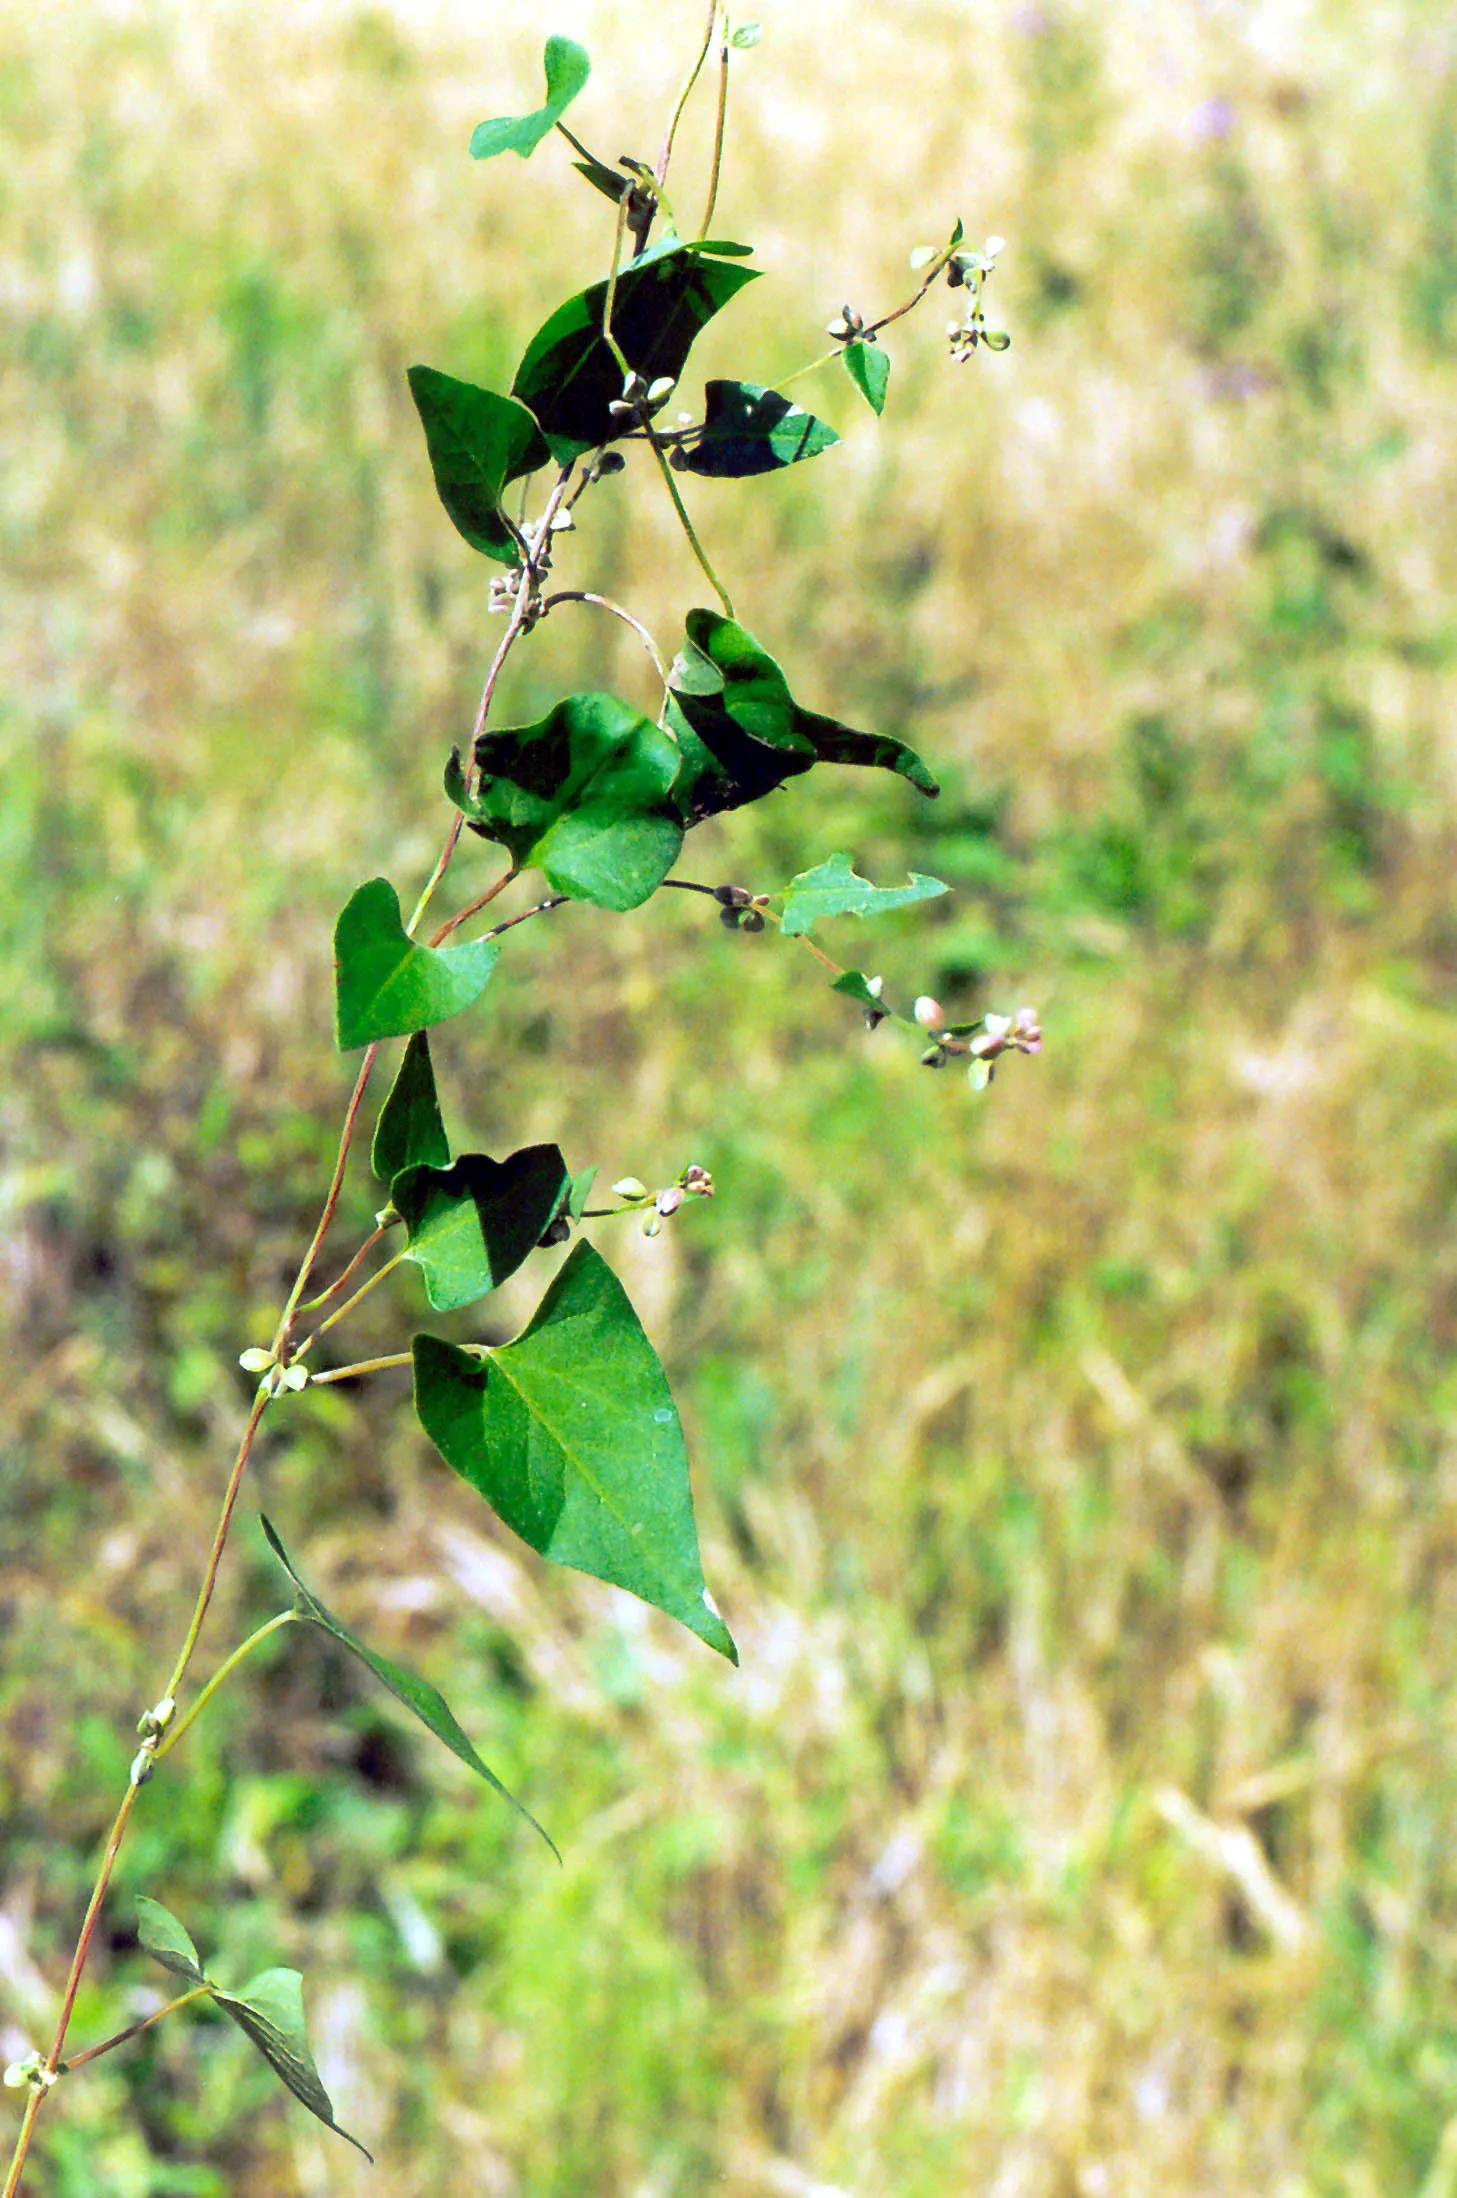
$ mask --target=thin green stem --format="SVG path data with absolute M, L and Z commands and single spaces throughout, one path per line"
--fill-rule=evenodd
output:
M 506 629 L 486 676 L 470 738 L 470 781 L 475 779 L 475 749 L 487 722 L 495 688 L 511 650 L 532 615 L 540 577 L 550 559 L 551 523 L 570 484 L 574 461 L 562 467 L 544 508 L 535 540 L 527 551 Z M 452 821 L 440 855 L 405 929 L 412 938 L 434 894 L 450 866 L 464 828 L 464 816 L 458 811 Z
M 278 1614 L 256 1630 L 235 1649 L 212 1676 L 184 1716 L 165 1733 L 155 1752 L 155 1760 L 160 1760 L 169 1753 L 200 1715 L 208 1702 L 236 1667 L 258 1646 L 276 1631 L 295 1620 L 295 1611 L 289 1610 Z
M 718 598 L 726 617 L 732 621 L 735 615 L 732 601 L 703 549 L 678 490 L 661 443 L 649 424 L 645 430 L 663 479 L 688 542 L 701 569 Z
M 341 1321 L 396 1268 L 410 1256 L 407 1248 L 395 1255 L 372 1275 L 341 1305 L 323 1320 L 313 1332 L 291 1354 L 295 1362 L 303 1356 L 324 1333 Z
M 399 1225 L 399 1216 L 391 1215 L 388 1219 L 378 1224 L 361 1245 L 342 1272 L 328 1288 L 300 1305 L 297 1310 L 304 1313 L 315 1311 L 328 1303 L 343 1287 L 372 1250 L 390 1230 Z
M 720 7 L 720 0 L 710 0 L 701 47 L 681 90 L 670 120 L 655 172 L 657 184 L 660 188 L 664 184 L 678 127 L 709 52 Z
M 164 1692 L 164 1697 L 176 1698 L 198 1640 L 215 1585 L 218 1571 L 240 1485 L 260 1423 L 271 1399 L 267 1386 L 260 1384 L 229 1477 L 202 1582 L 187 1635 Z
M 708 196 L 698 235 L 700 241 L 708 235 L 718 195 L 724 142 L 729 75 L 728 19 L 726 11 L 722 23 L 717 107 Z
M 310 1387 L 323 1386 L 385 1370 L 411 1365 L 413 1361 L 413 1353 L 407 1352 L 383 1356 L 341 1368 L 330 1370 L 312 1377 Z
M 348 1158 L 360 1110 L 379 1049 L 376 1041 L 366 1049 L 346 1111 L 333 1175 L 315 1231 L 279 1320 L 272 1343 L 273 1354 L 276 1358 L 283 1349 L 318 1255 L 331 1225 L 338 1204 Z
M 641 639 L 654 665 L 665 691 L 669 684 L 668 673 L 655 641 L 646 627 L 624 608 L 612 600 L 596 592 L 581 590 L 563 590 L 553 594 L 543 602 L 543 615 L 558 605 L 575 602 L 602 608 L 631 628 Z
M 58 2074 L 68 2074 L 141 2034 L 165 2018 L 198 1998 L 210 1996 L 210 1986 L 199 1985 L 163 2006 L 150 2015 L 135 2022 L 103 2041 L 72 2056 L 58 2064 Z
M 427 944 L 433 949 L 437 947 L 457 929 L 483 908 L 489 905 L 519 874 L 519 867 L 513 862 L 507 870 L 457 914 L 440 925 Z

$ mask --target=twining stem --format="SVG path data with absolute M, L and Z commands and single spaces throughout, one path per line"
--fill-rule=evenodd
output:
M 170 1752 L 199 1716 L 213 1695 L 237 1666 L 266 1639 L 282 1627 L 295 1621 L 296 1612 L 289 1610 L 278 1614 L 256 1630 L 235 1649 L 212 1676 L 184 1716 L 168 1730 L 155 1751 L 155 1760 L 159 1760 Z
M 569 463 L 562 468 L 544 507 L 536 535 L 520 571 L 516 594 L 504 634 L 486 676 L 470 738 L 468 783 L 475 782 L 475 748 L 485 727 L 499 677 L 515 641 L 524 630 L 535 609 L 538 579 L 549 558 L 552 524 L 570 482 L 574 464 Z M 412 937 L 451 863 L 463 829 L 464 816 L 458 811 L 451 823 L 442 851 L 405 929 Z
M 722 26 L 717 106 L 708 196 L 698 235 L 700 241 L 708 235 L 718 195 L 724 141 L 729 74 L 728 22 L 726 14 Z
M 519 874 L 519 868 L 514 862 L 507 870 L 457 914 L 444 922 L 431 937 L 428 943 L 432 949 L 437 947 L 458 928 L 494 900 Z
M 655 172 L 657 183 L 660 189 L 665 181 L 677 130 L 687 104 L 709 52 L 719 12 L 720 0 L 710 0 L 701 47 L 681 90 L 670 120 Z
M 201 1997 L 210 1997 L 210 1986 L 199 1985 L 171 2001 L 148 2016 L 133 2023 L 114 2035 L 58 2064 L 58 2073 L 69 2073 L 136 2037 L 172 2013 Z
M 912 297 L 903 304 L 864 326 L 855 340 L 865 341 L 908 314 L 919 305 L 944 270 L 952 255 L 952 249 L 949 245 L 930 263 L 923 281 Z M 790 373 L 776 378 L 775 388 L 781 390 L 843 355 L 848 342 L 839 342 L 832 348 Z
M 176 1697 L 196 1646 L 213 1592 L 239 1489 L 257 1431 L 271 1398 L 266 1386 L 260 1383 L 229 1477 L 202 1582 L 187 1635 L 164 1692 L 165 1697 Z
M 310 1387 L 323 1386 L 381 1371 L 413 1364 L 413 1354 L 408 1352 L 387 1355 L 341 1368 L 331 1370 L 312 1376 Z
M 363 1242 L 336 1280 L 326 1289 L 297 1308 L 299 1312 L 315 1311 L 328 1303 L 344 1286 L 370 1252 L 399 1221 L 399 1217 L 392 1215 L 378 1225 Z
M 1 2198 L 14 2198 L 29 2148 L 31 2132 L 50 2083 L 58 2071 L 67 2032 L 98 1917 L 132 1810 L 141 1787 L 135 1783 L 129 1783 L 112 1825 L 77 1942 L 50 2051 L 40 2073 L 42 2081 L 32 2086 Z
M 374 1064 L 379 1052 L 379 1041 L 366 1049 L 346 1111 L 333 1175 L 315 1231 L 277 1325 L 272 1345 L 275 1357 L 282 1351 L 320 1250 L 330 1227 L 337 1207 L 357 1120 Z
M 395 1255 L 366 1280 L 347 1300 L 321 1322 L 302 1343 L 297 1346 L 292 1355 L 295 1360 L 300 1359 L 325 1332 L 348 1315 L 390 1273 L 410 1255 L 407 1247 Z

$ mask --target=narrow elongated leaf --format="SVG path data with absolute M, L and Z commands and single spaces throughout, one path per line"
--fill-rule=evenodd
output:
M 754 270 L 723 264 L 724 257 L 739 255 L 745 248 L 707 241 L 692 245 L 666 238 L 620 272 L 613 305 L 613 335 L 632 369 L 649 381 L 679 378 L 696 335 L 755 274 Z M 534 336 L 517 370 L 512 393 L 532 410 L 556 459 L 562 463 L 625 431 L 632 422 L 613 416 L 607 407 L 622 396 L 623 373 L 602 332 L 607 286 L 605 280 L 565 301 Z
M 837 852 L 816 868 L 796 876 L 785 893 L 782 928 L 787 936 L 807 935 L 817 922 L 839 915 L 867 916 L 886 912 L 939 896 L 948 889 L 940 880 L 912 873 L 906 887 L 878 887 L 855 875 L 849 856 Z
M 687 470 L 712 477 L 744 477 L 777 470 L 823 452 L 841 439 L 832 429 L 776 391 L 750 383 L 714 379 L 706 384 L 704 429 L 700 438 L 688 451 Z
M 525 158 L 531 154 L 584 87 L 590 75 L 590 59 L 585 49 L 565 36 L 551 36 L 546 42 L 543 57 L 547 97 L 542 107 L 525 116 L 484 121 L 476 126 L 470 142 L 470 156 L 481 161 L 510 150 Z
M 629 176 L 612 169 L 593 159 L 576 160 L 571 164 L 596 189 L 616 204 L 631 187 L 632 180 Z
M 450 1160 L 450 1146 L 442 1118 L 427 1034 L 419 1030 L 409 1040 L 390 1092 L 377 1121 L 371 1152 L 371 1168 L 378 1179 L 388 1184 L 407 1169 L 418 1166 L 446 1167 Z
M 670 798 L 682 759 L 672 738 L 641 713 L 606 694 L 581 694 L 565 699 L 535 725 L 484 733 L 474 751 L 480 780 L 474 797 L 458 796 L 477 832 L 506 846 L 518 864 L 540 866 L 553 890 L 618 912 L 636 907 L 655 891 L 672 866 L 682 845 L 683 824 Z
M 799 707 L 778 664 L 746 630 L 715 612 L 699 609 L 688 614 L 685 647 L 674 666 L 668 717 L 683 757 L 673 796 L 688 825 L 752 801 L 822 761 L 874 766 L 893 770 L 929 796 L 937 793 L 937 783 L 915 752 L 889 736 L 868 735 Z
M 525 1331 L 513 1343 L 478 1357 L 425 1334 L 414 1338 L 415 1402 L 420 1422 L 447 1462 L 486 1498 L 506 1523 L 544 1557 L 618 1585 L 674 1617 L 717 1651 L 737 1662 L 732 1637 L 707 1599 L 694 1521 L 686 1445 L 664 1372 L 619 1283 L 593 1246 L 577 1243 Z
M 137 1896 L 138 1938 L 142 1948 L 169 1971 L 194 1984 L 203 1984 L 206 1979 L 196 1947 L 182 1924 L 161 1904 L 146 1896 Z
M 335 2120 L 331 2101 L 319 2076 L 308 2042 L 304 2019 L 301 1975 L 293 1969 L 275 1968 L 258 1975 L 235 1996 L 213 1987 L 213 1999 L 255 2046 L 287 2088 L 317 2118 L 373 2162 L 366 2148 Z
M 559 1851 L 541 1825 L 483 1762 L 439 1690 L 410 1670 L 372 1651 L 331 1613 L 302 1581 L 269 1519 L 260 1517 L 264 1535 L 295 1589 L 295 1607 L 299 1615 L 330 1635 L 358 1658 L 394 1697 L 412 1712 L 444 1745 L 509 1803 L 539 1834 L 560 1861 Z
M 500 509 L 505 485 L 549 462 L 550 454 L 532 414 L 515 400 L 419 365 L 409 368 L 407 379 L 423 426 L 437 491 L 451 522 L 473 548 L 498 561 L 518 567 L 522 562 L 521 540 Z
M 852 381 L 878 416 L 883 414 L 890 371 L 890 359 L 879 344 L 857 339 L 845 345 L 842 355 L 846 369 Z
M 480 940 L 438 950 L 418 945 L 406 935 L 396 891 L 386 879 L 377 878 L 359 887 L 341 913 L 335 929 L 336 1035 L 339 1048 L 346 1051 L 389 1037 L 408 1035 L 447 1019 L 472 1003 L 484 990 L 500 953 L 498 941 Z
M 501 1163 L 483 1154 L 462 1155 L 451 1167 L 413 1166 L 392 1182 L 391 1201 L 405 1221 L 409 1244 L 408 1257 L 420 1267 L 431 1306 L 440 1311 L 457 1309 L 489 1293 L 517 1268 L 535 1247 L 570 1193 L 571 1179 L 556 1145 L 540 1145 L 520 1150 Z

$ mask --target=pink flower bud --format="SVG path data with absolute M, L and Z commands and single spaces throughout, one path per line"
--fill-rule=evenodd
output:
M 922 1027 L 929 1030 L 939 1030 L 944 1026 L 946 1019 L 943 1007 L 933 998 L 923 994 L 916 999 L 913 1010 L 915 1021 Z
M 674 1185 L 658 1191 L 655 1200 L 655 1208 L 658 1215 L 666 1218 L 676 1212 L 683 1202 L 684 1192 L 682 1185 Z

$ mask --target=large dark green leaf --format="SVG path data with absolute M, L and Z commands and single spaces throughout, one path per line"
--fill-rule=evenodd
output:
M 478 791 L 467 798 L 459 771 L 454 775 L 454 796 L 472 819 L 472 829 L 506 846 L 519 866 L 537 865 L 555 891 L 619 912 L 636 907 L 655 891 L 677 858 L 684 828 L 670 797 L 682 760 L 674 740 L 646 716 L 606 694 L 569 696 L 535 725 L 484 733 L 475 746 Z
M 441 1112 L 427 1034 L 420 1030 L 410 1038 L 389 1094 L 377 1121 L 371 1152 L 371 1166 L 376 1177 L 388 1184 L 408 1168 L 418 1166 L 445 1167 L 450 1162 L 450 1147 Z
M 867 916 L 887 912 L 946 893 L 944 882 L 912 872 L 907 886 L 879 887 L 857 877 L 847 854 L 835 853 L 816 868 L 796 876 L 784 895 L 782 930 L 787 936 L 807 935 L 818 921 L 844 915 Z
M 323 2123 L 372 2161 L 367 2149 L 335 2120 L 331 2101 L 318 2073 L 307 2039 L 302 1998 L 302 1978 L 295 1969 L 275 1968 L 258 1975 L 237 1996 L 213 1987 L 214 2000 L 256 2047 L 291 2093 Z
M 774 390 L 746 382 L 711 380 L 706 384 L 704 428 L 700 438 L 688 451 L 687 468 L 696 474 L 715 477 L 745 477 L 779 469 L 823 452 L 839 441 L 838 435 L 821 421 Z
M 555 1844 L 537 1821 L 484 1763 L 436 1687 L 413 1672 L 373 1652 L 329 1611 L 302 1581 L 267 1516 L 260 1517 L 265 1538 L 293 1584 L 297 1614 L 331 1636 L 360 1660 L 383 1686 L 410 1710 L 444 1745 L 511 1805 L 539 1834 L 560 1860 Z
M 137 1896 L 138 1936 L 142 1948 L 169 1971 L 194 1984 L 206 1983 L 201 1961 L 191 1937 L 179 1921 L 161 1904 L 146 1896 Z
M 700 609 L 688 614 L 686 645 L 674 668 L 669 721 L 679 740 L 682 763 L 673 796 L 688 825 L 752 801 L 822 761 L 874 766 L 893 770 L 929 796 L 939 791 L 936 782 L 915 752 L 889 736 L 867 735 L 798 706 L 777 663 L 745 630 L 716 612 Z
M 617 1279 L 590 1244 L 576 1244 L 525 1331 L 513 1343 L 479 1356 L 423 1334 L 414 1339 L 415 1401 L 420 1422 L 447 1462 L 488 1500 L 505 1522 L 542 1556 L 618 1585 L 679 1620 L 715 1650 L 737 1662 L 732 1637 L 707 1599 L 698 1547 L 684 1435 L 663 1370 Z
M 476 126 L 470 142 L 470 156 L 481 161 L 510 150 L 528 158 L 587 83 L 590 73 L 590 59 L 585 49 L 570 39 L 559 35 L 547 39 L 543 56 L 547 96 L 544 105 L 528 115 L 484 121 Z
M 516 1270 L 538 1243 L 569 1195 L 571 1179 L 556 1145 L 540 1145 L 520 1150 L 501 1163 L 483 1154 L 462 1155 L 451 1167 L 414 1166 L 392 1182 L 391 1200 L 405 1222 L 409 1241 L 408 1257 L 420 1266 L 431 1306 L 440 1311 L 455 1310 L 489 1293 Z
M 340 1050 L 348 1050 L 386 1038 L 406 1035 L 441 1022 L 472 1003 L 484 990 L 500 953 L 497 940 L 480 940 L 437 950 L 414 943 L 406 933 L 395 888 L 379 877 L 359 887 L 339 916 L 335 931 L 336 1035 Z
M 740 255 L 743 247 L 707 242 L 689 246 L 667 238 L 620 272 L 613 307 L 613 334 L 631 368 L 650 382 L 663 377 L 677 381 L 698 332 L 754 276 L 756 271 L 723 263 L 724 254 Z M 608 285 L 603 281 L 565 301 L 532 338 L 513 382 L 513 395 L 531 408 L 557 461 L 564 462 L 623 432 L 629 423 L 613 417 L 607 407 L 622 394 L 623 372 L 601 332 Z
M 521 540 L 500 509 L 505 485 L 549 462 L 550 454 L 532 414 L 515 400 L 453 378 L 428 367 L 413 366 L 407 378 L 422 423 L 437 490 L 445 510 L 461 535 L 473 548 L 501 562 L 519 566 L 522 561 Z

